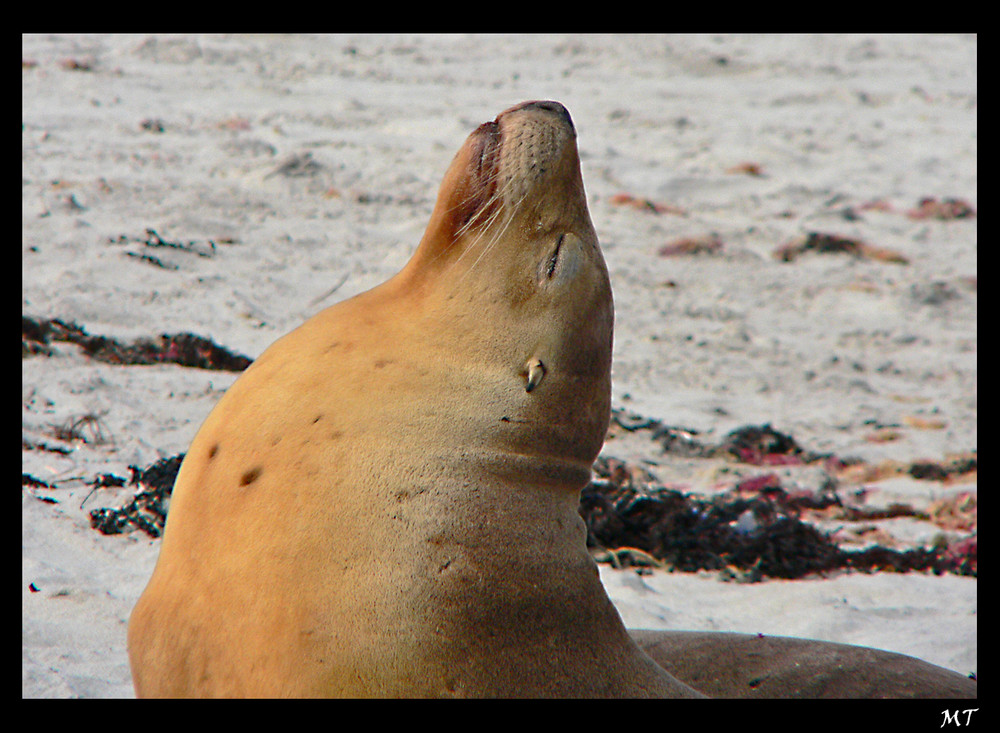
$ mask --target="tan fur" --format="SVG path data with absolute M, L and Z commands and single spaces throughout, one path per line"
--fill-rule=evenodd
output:
M 193 441 L 176 482 L 158 565 L 129 622 L 129 651 L 137 695 L 147 696 L 630 696 L 696 694 L 653 663 L 628 637 L 587 552 L 577 498 L 602 443 L 609 418 L 613 306 L 607 272 L 587 208 L 572 123 L 557 103 L 526 103 L 503 113 L 471 134 L 445 176 L 429 226 L 410 263 L 387 283 L 324 311 L 267 349 L 221 399 Z

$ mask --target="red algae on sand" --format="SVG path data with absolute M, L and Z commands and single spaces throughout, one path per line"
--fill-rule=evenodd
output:
M 714 234 L 697 237 L 682 238 L 665 245 L 658 249 L 657 254 L 662 257 L 676 256 L 681 255 L 714 254 L 720 252 L 723 244 L 720 238 Z
M 901 264 L 908 264 L 909 260 L 900 253 L 894 250 L 872 246 L 860 240 L 829 233 L 811 232 L 778 248 L 773 252 L 773 256 L 780 261 L 789 262 L 808 252 L 824 254 L 848 254 L 859 258 L 870 259 Z
M 907 211 L 907 216 L 912 219 L 930 219 L 949 220 L 975 217 L 976 213 L 974 208 L 964 200 L 952 198 L 939 199 L 928 197 L 920 200 L 916 208 Z
M 658 214 L 665 213 L 680 215 L 684 215 L 687 213 L 681 208 L 673 205 L 655 202 L 650 199 L 637 197 L 627 193 L 619 193 L 612 196 L 609 200 L 613 205 L 622 206 L 627 206 L 635 209 L 647 211 Z

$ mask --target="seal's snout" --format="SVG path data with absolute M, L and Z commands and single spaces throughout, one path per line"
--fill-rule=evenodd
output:
M 575 133 L 575 129 L 570 114 L 564 105 L 556 101 L 545 100 L 543 101 L 528 101 L 515 106 L 500 114 L 502 115 L 518 111 L 531 110 L 541 110 L 552 113 L 557 116 Z
M 482 237 L 486 230 L 502 231 L 516 221 L 517 225 L 569 231 L 591 230 L 581 178 L 576 132 L 569 111 L 558 101 L 524 101 L 500 113 L 494 120 L 480 124 L 470 135 L 453 160 L 441 186 L 438 201 L 415 262 L 451 262 L 451 256 L 441 259 L 443 252 L 453 252 L 456 261 L 466 249 L 454 245 L 469 233 L 468 248 L 489 240 Z M 410 271 L 420 274 L 425 270 L 415 265 Z M 481 262 L 478 255 L 467 259 L 473 263 Z

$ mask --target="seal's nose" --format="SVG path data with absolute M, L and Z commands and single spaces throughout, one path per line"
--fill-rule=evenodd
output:
M 536 109 L 548 111 L 560 117 L 569 127 L 575 134 L 575 128 L 568 110 L 560 103 L 556 101 L 544 100 L 546 101 L 528 101 L 511 108 L 506 112 L 512 112 L 529 109 Z

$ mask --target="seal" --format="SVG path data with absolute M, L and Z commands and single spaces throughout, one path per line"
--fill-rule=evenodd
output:
M 667 631 L 636 630 L 629 632 L 639 646 L 659 664 L 679 679 L 711 697 L 732 698 L 809 698 L 973 699 L 977 697 L 977 682 L 961 674 L 906 655 L 866 647 L 807 639 L 721 632 Z
M 423 239 L 408 264 L 390 281 L 319 313 L 266 350 L 229 389 L 198 431 L 176 480 L 157 565 L 130 618 L 127 647 L 138 697 L 600 696 L 617 697 L 887 696 L 976 697 L 976 683 L 948 670 L 887 652 L 807 640 L 671 631 L 626 631 L 600 581 L 578 510 L 579 496 L 604 440 L 609 420 L 613 309 L 609 277 L 587 207 L 572 119 L 557 102 L 527 102 L 507 110 L 472 132 L 448 169 Z
M 128 647 L 135 688 L 139 697 L 699 696 L 642 652 L 629 636 L 600 583 L 577 504 L 609 422 L 613 308 L 609 278 L 587 206 L 573 122 L 563 105 L 537 100 L 510 108 L 472 132 L 446 172 L 425 233 L 409 263 L 385 284 L 328 308 L 270 346 L 228 390 L 197 433 L 178 474 L 156 568 L 129 621 Z

